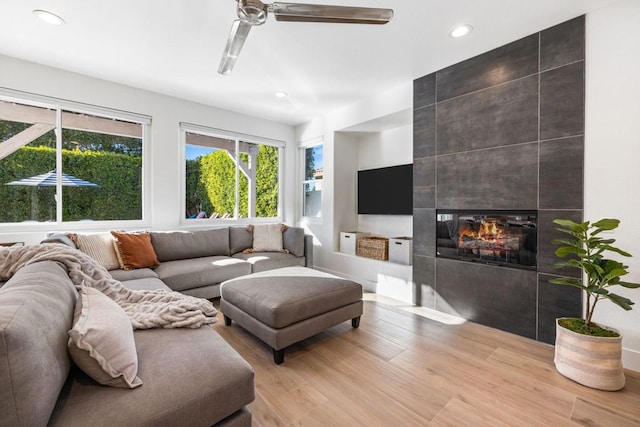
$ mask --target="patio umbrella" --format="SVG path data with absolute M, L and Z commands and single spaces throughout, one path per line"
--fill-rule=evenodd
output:
M 56 186 L 56 171 L 54 170 L 47 173 L 25 178 L 7 183 L 4 185 L 16 185 L 42 187 L 45 186 Z M 62 186 L 73 187 L 99 187 L 99 185 L 88 181 L 83 180 L 67 174 L 62 173 Z
M 57 183 L 56 180 L 56 171 L 53 170 L 47 173 L 25 178 L 7 183 L 5 185 L 19 186 L 46 187 L 55 187 Z M 62 173 L 62 186 L 69 187 L 100 187 L 99 185 L 64 173 Z M 32 218 L 38 218 L 38 198 L 35 191 L 32 194 Z

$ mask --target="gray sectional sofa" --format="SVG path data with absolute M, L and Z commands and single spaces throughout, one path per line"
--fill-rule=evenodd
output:
M 112 270 L 111 274 L 118 280 L 125 282 L 133 277 L 139 278 L 143 275 L 149 278 L 158 278 L 171 289 L 193 296 L 210 299 L 220 297 L 220 284 L 227 280 L 257 272 L 292 266 L 304 266 L 311 267 L 313 263 L 313 252 L 312 237 L 304 234 L 304 229 L 297 227 L 289 227 L 283 234 L 283 245 L 288 253 L 274 252 L 265 252 L 243 253 L 244 250 L 252 247 L 252 233 L 244 227 L 234 226 L 201 231 L 185 232 L 181 231 L 165 232 L 151 232 L 151 241 L 160 263 L 158 267 L 143 272 L 135 270 Z
M 200 298 L 212 299 L 220 297 L 220 284 L 227 280 L 257 272 L 292 266 L 313 267 L 313 245 L 312 236 L 304 235 L 304 229 L 299 227 L 289 227 L 283 234 L 283 246 L 287 253 L 277 252 L 263 252 L 243 253 L 244 250 L 252 247 L 252 234 L 246 227 L 232 226 L 196 231 L 154 231 L 150 232 L 152 246 L 160 263 L 158 267 L 129 270 L 115 269 L 109 271 L 113 277 L 132 289 L 169 289 Z M 73 245 L 67 238 L 60 238 L 66 233 L 52 233 L 43 242 L 55 242 Z
M 100 386 L 72 364 L 67 348 L 68 332 L 72 326 L 74 308 L 78 294 L 64 267 L 55 262 L 46 261 L 32 264 L 21 269 L 0 289 L 0 412 L 0 426 L 176 426 L 180 425 L 199 426 L 251 426 L 251 413 L 245 408 L 254 398 L 254 374 L 252 368 L 212 328 L 135 330 L 134 335 L 139 365 L 138 374 L 144 384 L 134 389 Z
M 72 326 L 74 308 L 78 295 L 63 266 L 55 262 L 45 261 L 26 266 L 0 287 L 0 426 L 106 426 L 116 425 L 139 426 L 251 426 L 251 415 L 246 407 L 254 398 L 254 370 L 212 328 L 135 330 L 134 335 L 139 365 L 138 374 L 144 385 L 133 390 L 99 385 L 74 366 L 67 351 L 68 332 Z M 213 298 L 220 296 L 220 283 L 230 278 L 265 270 L 294 265 L 312 266 L 311 240 L 300 228 L 292 227 L 283 233 L 285 247 L 289 252 L 241 253 L 252 244 L 252 235 L 243 227 L 226 227 L 194 232 L 152 232 L 150 237 L 160 263 L 155 269 L 111 270 L 112 276 L 131 289 L 171 289 L 198 297 Z

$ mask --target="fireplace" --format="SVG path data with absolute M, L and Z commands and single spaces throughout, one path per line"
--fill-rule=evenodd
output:
M 537 213 L 533 211 L 482 211 L 460 210 L 437 210 L 436 243 L 437 256 L 452 259 L 533 270 L 536 270 L 537 236 Z

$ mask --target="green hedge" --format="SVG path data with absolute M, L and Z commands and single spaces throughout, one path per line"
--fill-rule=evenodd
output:
M 99 151 L 83 151 L 62 149 L 63 173 L 98 184 L 100 188 L 90 187 L 63 187 L 63 221 L 75 221 L 84 219 L 101 220 L 136 220 L 142 218 L 142 160 L 141 156 Z M 54 197 L 56 187 L 8 186 L 4 184 L 48 172 L 55 169 L 55 148 L 43 146 L 26 146 L 0 161 L 0 222 L 19 222 L 27 220 L 35 220 L 40 221 L 55 220 L 56 207 Z
M 234 214 L 235 205 L 235 163 L 223 149 L 211 153 L 186 162 L 186 200 L 187 214 L 192 214 L 202 210 L 209 215 L 214 212 Z M 256 171 L 256 217 L 276 217 L 278 213 L 278 148 L 259 144 L 258 149 Z M 239 213 L 248 218 L 248 180 L 244 174 L 240 173 L 239 196 Z M 240 154 L 241 160 L 248 164 L 248 155 Z
M 104 151 L 62 149 L 63 173 L 100 185 L 100 187 L 63 187 L 63 221 L 94 220 L 137 220 L 142 218 L 142 156 Z M 46 173 L 55 169 L 55 148 L 47 145 L 25 146 L 0 161 L 0 222 L 7 223 L 29 220 L 44 221 L 54 221 L 56 216 L 55 187 L 8 186 L 3 184 Z M 186 193 L 186 204 L 189 211 L 205 210 L 209 215 L 215 211 L 221 213 L 233 213 L 235 193 L 235 164 L 225 152 L 221 150 L 194 160 L 187 160 Z M 256 217 L 275 217 L 278 213 L 278 148 L 260 145 L 258 154 L 256 175 L 257 179 Z M 240 173 L 240 214 L 248 217 L 248 182 L 244 175 Z

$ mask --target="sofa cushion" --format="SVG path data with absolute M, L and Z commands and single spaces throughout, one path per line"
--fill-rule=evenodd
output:
M 108 232 L 103 233 L 87 234 L 77 234 L 77 248 L 84 253 L 88 255 L 108 270 L 116 269 L 120 267 L 114 246 L 115 239 L 112 234 Z
M 240 252 L 244 250 L 252 247 L 253 243 L 253 235 L 252 231 L 248 230 L 246 226 L 238 227 L 240 226 L 233 226 L 229 228 L 230 253 L 233 254 Z
M 60 392 L 68 375 L 71 363 L 67 350 L 67 331 L 71 328 L 77 292 L 68 277 L 66 270 L 60 264 L 50 261 L 43 261 L 26 266 L 18 271 L 0 290 L 0 361 L 0 426 L 25 426 L 46 425 Z
M 111 234 L 115 237 L 116 245 L 116 253 L 122 269 L 129 270 L 139 268 L 147 268 L 159 265 L 158 259 L 151 243 L 150 234 L 146 232 L 138 232 L 132 233 L 112 231 Z
M 68 347 L 72 359 L 81 370 L 100 384 L 115 387 L 134 388 L 142 385 L 142 381 L 137 377 L 138 363 L 131 321 L 122 308 L 110 298 L 93 288 L 82 286 L 79 295 L 75 308 L 73 328 L 69 331 Z
M 187 231 L 157 232 L 151 232 L 151 240 L 157 255 L 160 262 L 210 256 L 224 256 L 229 255 L 229 232 L 228 227 L 193 232 Z
M 127 288 L 133 290 L 159 290 L 172 291 L 169 287 L 157 277 L 153 278 L 144 278 L 134 279 L 121 282 Z
M 224 256 L 205 257 L 164 262 L 159 266 L 155 270 L 161 280 L 173 290 L 178 291 L 216 284 L 232 278 L 251 273 L 251 264 L 243 260 Z
M 291 253 L 297 257 L 302 257 L 306 254 L 304 253 L 305 247 L 305 233 L 303 228 L 299 227 L 288 227 L 283 233 L 283 247 Z
M 139 268 L 141 269 L 128 270 L 118 269 L 114 270 L 110 270 L 109 272 L 115 280 L 123 282 L 123 281 L 139 279 L 146 278 L 159 278 L 155 271 L 149 268 Z
M 292 254 L 289 254 L 277 252 L 255 252 L 253 253 L 238 253 L 231 256 L 234 258 L 241 259 L 246 261 L 251 264 L 253 273 L 280 268 L 294 266 L 305 266 L 305 257 L 297 257 Z
M 50 422 L 51 426 L 181 426 L 210 426 L 236 412 L 254 400 L 254 374 L 251 366 L 216 333 L 209 326 L 196 329 L 164 329 L 138 330 L 134 332 L 139 361 L 139 376 L 144 379 L 144 386 L 131 390 L 102 387 L 89 380 L 82 372 L 74 369 L 62 393 Z

